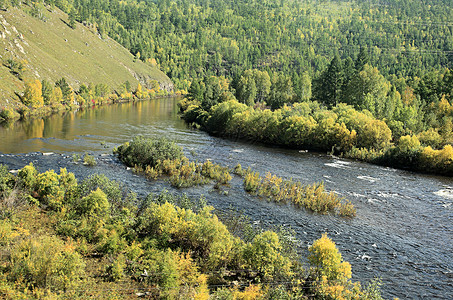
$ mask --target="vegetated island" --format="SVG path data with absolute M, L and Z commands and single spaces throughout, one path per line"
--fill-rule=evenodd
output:
M 227 167 L 215 164 L 208 160 L 203 163 L 191 162 L 184 155 L 181 147 L 166 138 L 156 139 L 137 136 L 131 141 L 125 143 L 114 149 L 114 152 L 123 163 L 130 167 L 134 167 L 135 171 L 143 174 L 150 179 L 156 179 L 162 176 L 168 177 L 171 185 L 178 188 L 205 184 L 214 179 L 216 189 L 228 185 L 232 178 L 231 172 L 243 178 L 243 185 L 246 192 L 278 203 L 291 203 L 297 207 L 302 207 L 312 212 L 323 214 L 331 213 L 344 217 L 353 217 L 357 214 L 354 206 L 347 200 L 340 198 L 333 192 L 326 192 L 322 183 L 309 185 L 305 185 L 291 179 L 283 179 L 268 172 L 265 177 L 261 177 L 258 172 L 254 172 L 249 168 L 244 170 L 239 163 L 231 170 Z

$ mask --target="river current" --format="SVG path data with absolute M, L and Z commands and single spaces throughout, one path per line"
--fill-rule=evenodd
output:
M 0 163 L 7 164 L 10 169 L 18 169 L 31 162 L 41 171 L 65 167 L 79 178 L 96 173 L 104 173 L 110 178 L 120 181 L 133 191 L 143 196 L 151 192 L 158 193 L 164 189 L 197 197 L 204 194 L 209 204 L 219 211 L 227 211 L 232 208 L 249 216 L 252 221 L 264 228 L 274 225 L 290 226 L 296 233 L 300 252 L 305 255 L 310 244 L 326 232 L 340 250 L 344 259 L 352 264 L 353 281 L 361 281 L 364 285 L 377 276 L 382 279 L 382 293 L 385 298 L 416 299 L 453 299 L 453 179 L 420 174 L 348 160 L 319 153 L 268 147 L 256 143 L 230 140 L 213 137 L 201 131 L 189 129 L 177 115 L 176 99 L 170 98 L 132 103 L 110 105 L 90 110 L 74 112 L 16 123 L 0 128 Z M 210 158 L 215 162 L 232 167 L 238 163 L 264 174 L 268 171 L 285 178 L 292 178 L 307 184 L 323 181 L 327 190 L 335 192 L 351 201 L 357 209 L 357 217 L 351 220 L 328 215 L 316 215 L 289 205 L 277 204 L 261 200 L 244 192 L 239 178 L 234 177 L 228 195 L 220 194 L 210 186 L 176 190 L 163 180 L 149 181 L 137 175 L 120 163 L 112 153 L 111 149 L 139 134 L 149 137 L 165 136 L 174 140 L 183 147 L 186 155 L 192 160 L 203 161 Z M 92 168 L 73 161 L 72 155 L 85 153 L 94 154 L 98 164 Z

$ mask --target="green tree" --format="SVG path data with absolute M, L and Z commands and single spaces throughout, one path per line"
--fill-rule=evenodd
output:
M 270 92 L 271 82 L 270 77 L 267 71 L 254 70 L 253 73 L 256 85 L 257 92 L 257 96 L 256 98 L 257 102 L 264 102 L 268 96 L 269 92 Z
M 390 83 L 380 73 L 378 69 L 367 64 L 363 66 L 363 70 L 357 73 L 350 82 L 347 88 L 348 99 L 346 103 L 354 105 L 357 109 L 367 109 L 372 112 L 376 117 L 384 117 L 385 102 L 387 98 L 387 95 L 391 87 Z
M 312 95 L 312 83 L 311 78 L 307 72 L 304 72 L 301 76 L 296 76 L 295 80 L 293 78 L 294 86 L 294 91 L 299 101 L 308 101 L 311 99 Z
M 69 22 L 69 26 L 73 29 L 77 28 L 76 27 L 77 11 L 73 6 L 70 11 L 68 16 Z
M 62 78 L 55 83 L 55 86 L 60 88 L 63 97 L 63 101 L 65 104 L 69 104 L 71 102 L 72 98 L 72 93 L 73 93 L 72 89 L 63 76 Z
M 42 80 L 42 93 L 44 104 L 45 105 L 47 105 L 51 104 L 52 101 L 53 87 L 48 81 L 44 80 Z
M 95 89 L 94 90 L 95 96 L 100 97 L 107 97 L 110 92 L 110 87 L 106 84 L 100 83 L 95 85 Z
M 197 80 L 193 80 L 189 88 L 187 98 L 190 100 L 196 100 L 200 101 L 203 99 L 204 89 L 204 84 L 201 85 L 199 81 Z
M 358 72 L 362 71 L 365 65 L 370 63 L 369 58 L 368 51 L 366 47 L 361 47 L 358 55 L 355 62 L 355 68 L 357 71 Z
M 323 72 L 318 82 L 317 90 L 317 98 L 322 102 L 332 107 L 337 105 L 341 100 L 342 91 L 344 78 L 343 68 L 342 63 L 340 58 L 337 53 L 330 63 L 326 71 Z
M 286 103 L 288 104 L 293 102 L 294 97 L 294 93 L 293 88 L 291 77 L 287 76 L 283 74 L 278 74 L 280 75 L 275 76 L 270 91 L 268 98 L 268 103 L 272 109 L 276 109 L 282 107 Z
M 250 106 L 254 104 L 257 94 L 257 89 L 256 84 L 255 77 L 252 71 L 253 70 L 246 70 L 242 75 L 239 80 L 236 91 L 236 96 L 239 102 L 243 103 Z

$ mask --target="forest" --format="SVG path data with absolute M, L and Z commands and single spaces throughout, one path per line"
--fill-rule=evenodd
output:
M 166 1 L 48 1 L 28 4 L 37 10 L 55 6 L 68 13 L 72 25 L 95 27 L 101 36 L 108 35 L 130 50 L 136 58 L 158 66 L 173 80 L 177 89 L 189 92 L 182 104 L 185 119 L 190 123 L 194 122 L 211 133 L 254 140 L 272 144 L 326 151 L 382 164 L 451 175 L 453 152 L 453 75 L 450 71 L 453 59 L 453 7 L 449 1 L 433 1 L 429 6 L 420 1 L 394 1 L 390 2 L 370 1 L 203 1 L 191 0 Z M 235 99 L 251 108 L 241 117 L 230 111 L 233 121 L 218 118 L 216 109 L 226 110 L 215 105 Z M 287 132 L 284 136 L 272 137 L 279 131 Z M 86 90 L 79 90 L 78 95 L 86 95 Z M 300 128 L 308 128 L 302 137 Z M 4 6 L 15 3 L 4 0 Z M 219 132 L 216 128 L 230 128 Z M 259 123 L 268 122 L 268 127 Z

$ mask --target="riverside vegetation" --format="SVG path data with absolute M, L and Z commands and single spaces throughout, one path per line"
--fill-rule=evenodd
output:
M 344 217 L 353 217 L 356 213 L 355 209 L 349 201 L 341 199 L 332 192 L 328 193 L 324 190 L 323 184 L 303 185 L 299 182 L 291 180 L 285 180 L 269 173 L 263 178 L 257 172 L 253 172 L 250 168 L 243 170 L 241 165 L 235 166 L 233 170 L 213 163 L 208 160 L 203 163 L 191 162 L 184 155 L 181 147 L 164 138 L 158 140 L 137 136 L 131 141 L 117 147 L 114 152 L 122 162 L 148 177 L 154 179 L 163 175 L 169 176 L 170 183 L 176 187 L 186 187 L 208 183 L 211 179 L 215 181 L 215 187 L 219 189 L 221 185 L 228 185 L 232 177 L 231 172 L 244 178 L 244 190 L 254 195 L 277 202 L 291 202 L 297 207 L 303 207 L 313 212 L 325 214 L 331 212 Z
M 302 100 L 293 95 L 285 94 L 290 88 L 280 82 L 281 77 L 275 77 L 273 82 L 267 85 L 267 98 L 260 102 L 256 88 L 250 103 L 234 95 L 234 90 L 227 79 L 220 77 L 212 77 L 192 85 L 186 98 L 179 103 L 182 116 L 187 122 L 216 135 L 249 140 L 299 149 L 311 149 L 324 151 L 379 164 L 451 176 L 453 175 L 453 149 L 452 144 L 453 104 L 443 95 L 442 99 L 425 107 L 425 111 L 416 110 L 413 105 L 404 104 L 399 93 L 395 90 L 383 96 L 379 101 L 371 93 L 354 104 L 320 102 L 308 99 Z M 266 73 L 256 71 L 254 76 L 270 77 Z M 382 111 L 381 120 L 375 116 L 378 108 Z M 380 86 L 374 86 L 373 91 Z M 270 107 L 266 101 L 270 101 Z M 382 117 L 388 113 L 388 117 Z
M 133 101 L 158 97 L 168 95 L 166 90 L 161 89 L 157 81 L 153 80 L 151 83 L 154 88 L 146 89 L 139 83 L 134 90 L 129 82 L 125 82 L 115 90 L 105 84 L 89 85 L 81 84 L 79 89 L 76 91 L 70 86 L 64 77 L 53 84 L 45 80 L 40 81 L 27 79 L 25 83 L 25 89 L 23 94 L 17 94 L 21 102 L 15 109 L 11 108 L 1 108 L 0 113 L 0 122 L 10 122 L 20 118 L 26 118 L 32 116 L 39 116 L 57 112 L 81 108 L 89 108 L 117 102 Z
M 4 165 L 0 165 L 0 229 L 1 259 L 0 292 L 6 299 L 28 298 L 76 299 L 97 298 L 133 298 L 135 293 L 154 298 L 177 299 L 186 298 L 207 299 L 307 299 L 314 296 L 320 299 L 380 299 L 378 280 L 364 288 L 357 282 L 351 282 L 351 265 L 343 260 L 333 241 L 324 235 L 310 247 L 307 266 L 301 265 L 300 258 L 295 252 L 294 239 L 285 231 L 254 230 L 241 219 L 242 232 L 249 232 L 245 241 L 236 226 L 228 228 L 236 222 L 231 220 L 223 224 L 202 199 L 197 201 L 165 192 L 159 195 L 151 195 L 139 200 L 133 192 L 101 175 L 93 175 L 80 182 L 67 169 L 60 169 L 60 174 L 50 170 L 40 173 L 31 163 L 18 171 L 17 176 L 12 175 Z

